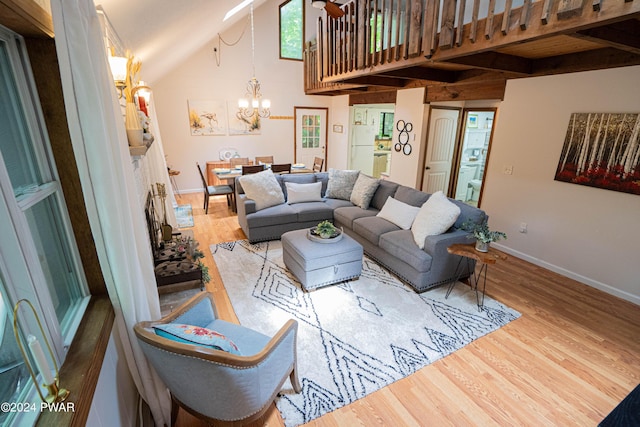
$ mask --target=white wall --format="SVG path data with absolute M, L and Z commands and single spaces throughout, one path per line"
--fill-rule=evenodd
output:
M 491 227 L 508 233 L 508 239 L 497 246 L 517 256 L 640 305 L 640 270 L 638 266 L 638 243 L 640 239 L 640 196 L 555 181 L 554 177 L 571 113 L 580 112 L 617 112 L 640 113 L 640 66 L 545 77 L 510 80 L 507 84 L 504 102 L 499 107 L 481 207 L 490 215 Z M 528 233 L 522 234 L 518 232 L 521 221 L 528 224 Z M 513 166 L 513 175 L 503 175 L 503 166 Z
M 275 161 L 283 163 L 293 162 L 294 138 L 294 106 L 309 107 L 329 107 L 329 117 L 333 114 L 331 106 L 333 97 L 305 96 L 303 84 L 303 65 L 301 61 L 280 60 L 278 46 L 278 6 L 282 1 L 268 1 L 254 10 L 255 44 L 255 74 L 261 85 L 263 97 L 271 100 L 271 118 L 261 120 L 261 135 L 225 136 L 191 136 L 188 118 L 187 99 L 198 100 L 227 101 L 235 113 L 238 99 L 244 96 L 246 85 L 252 76 L 251 55 L 251 35 L 249 27 L 240 41 L 234 46 L 221 45 L 219 50 L 220 66 L 217 62 L 212 49 L 219 46 L 216 38 L 158 81 L 151 83 L 153 91 L 158 121 L 168 165 L 172 168 L 181 172 L 176 180 L 181 192 L 201 191 L 201 182 L 194 163 L 199 162 L 203 167 L 208 160 L 219 160 L 219 150 L 230 147 L 236 148 L 241 156 L 252 158 L 262 155 L 274 155 Z M 245 21 L 241 22 L 222 35 L 223 39 L 229 42 L 235 42 L 242 32 Z M 319 13 L 308 5 L 307 29 L 316 27 L 313 18 Z M 329 133 L 331 138 L 332 129 L 329 123 Z M 144 64 L 140 74 L 144 77 Z M 277 120 L 275 116 L 288 116 Z M 328 156 L 332 156 L 330 146 Z
M 110 337 L 103 363 L 89 413 L 86 425 L 94 427 L 124 427 L 136 425 L 138 394 L 137 390 L 128 370 L 124 355 L 118 345 L 119 340 L 115 336 L 115 327 Z

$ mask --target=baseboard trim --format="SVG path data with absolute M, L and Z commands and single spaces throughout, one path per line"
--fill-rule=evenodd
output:
M 635 295 L 621 290 L 566 269 L 550 263 L 531 256 L 503 245 L 493 242 L 492 246 L 506 253 L 517 257 L 533 264 L 544 268 L 597 289 L 640 306 L 640 295 Z

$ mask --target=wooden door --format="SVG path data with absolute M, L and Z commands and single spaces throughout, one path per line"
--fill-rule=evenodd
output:
M 452 163 L 457 137 L 456 139 L 460 113 L 460 109 L 445 109 L 436 107 L 432 107 L 430 115 L 428 132 L 427 147 L 425 157 L 425 168 L 422 185 L 422 191 L 429 193 L 433 193 L 439 190 L 443 191 L 447 196 L 451 175 Z

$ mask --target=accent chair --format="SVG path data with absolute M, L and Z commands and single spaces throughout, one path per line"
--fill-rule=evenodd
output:
M 286 163 L 288 164 L 273 164 L 271 165 L 271 169 L 273 173 L 291 173 L 291 163 Z
M 313 172 L 321 172 L 324 163 L 324 159 L 319 157 L 315 157 L 314 160 L 313 166 L 312 168 Z
M 205 214 L 208 214 L 209 197 L 215 196 L 226 195 L 227 199 L 227 205 L 234 207 L 235 205 L 234 195 L 234 191 L 232 187 L 228 185 L 208 185 L 206 181 L 200 165 L 196 162 L 197 167 L 204 187 L 204 204 Z

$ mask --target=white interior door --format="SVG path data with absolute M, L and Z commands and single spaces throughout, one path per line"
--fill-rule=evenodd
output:
M 431 110 L 426 154 L 425 155 L 425 171 L 422 184 L 422 191 L 429 193 L 433 193 L 440 190 L 447 194 L 451 175 L 451 167 L 456 141 L 456 133 L 460 112 L 459 110 L 445 109 L 434 107 Z
M 314 162 L 314 157 L 319 157 L 325 159 L 325 171 L 326 169 L 327 121 L 328 108 L 314 108 L 294 107 L 295 125 L 295 145 L 294 150 L 295 156 L 295 163 L 302 163 L 311 168 Z

